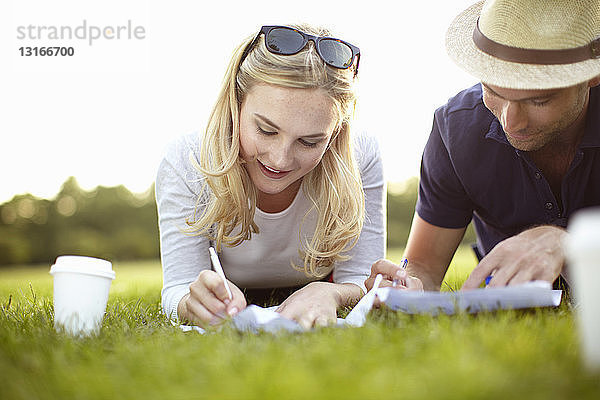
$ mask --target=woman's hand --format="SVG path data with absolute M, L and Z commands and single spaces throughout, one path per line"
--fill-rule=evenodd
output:
M 285 300 L 276 310 L 284 317 L 297 321 L 303 328 L 308 329 L 314 326 L 323 326 L 337 322 L 337 308 L 346 303 L 351 303 L 358 300 L 361 295 L 361 290 L 358 286 L 351 284 L 338 284 L 323 282 L 312 282 L 294 293 Z
M 203 325 L 208 324 L 214 325 L 246 308 L 246 301 L 244 295 L 238 287 L 229 281 L 227 283 L 232 293 L 232 299 L 229 299 L 227 291 L 222 280 L 216 272 L 209 270 L 202 270 L 196 280 L 190 286 L 190 293 L 183 297 L 178 306 L 178 315 L 180 320 Z

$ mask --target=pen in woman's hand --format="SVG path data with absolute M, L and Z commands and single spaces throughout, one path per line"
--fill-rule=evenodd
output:
M 214 269 L 221 278 L 226 289 L 229 299 L 232 300 L 233 296 L 228 284 L 223 270 L 221 265 L 217 254 L 214 248 L 213 247 L 209 247 L 209 251 L 212 264 Z

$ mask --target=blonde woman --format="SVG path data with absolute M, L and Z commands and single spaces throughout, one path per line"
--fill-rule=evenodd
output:
M 199 324 L 213 324 L 242 310 L 265 289 L 273 300 L 284 294 L 277 311 L 307 327 L 335 322 L 337 308 L 355 303 L 365 291 L 364 283 L 372 263 L 384 256 L 384 226 L 382 166 L 376 142 L 364 134 L 351 136 L 350 123 L 356 100 L 353 85 L 358 71 L 359 49 L 344 41 L 328 37 L 328 32 L 307 26 L 263 26 L 258 34 L 248 39 L 237 48 L 227 69 L 224 82 L 204 135 L 191 134 L 180 138 L 170 146 L 159 168 L 156 184 L 164 281 L 162 293 L 162 309 L 173 318 Z M 219 275 L 210 268 L 209 245 L 217 249 L 231 295 Z

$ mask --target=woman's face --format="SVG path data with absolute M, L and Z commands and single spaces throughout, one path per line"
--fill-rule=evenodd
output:
M 323 89 L 310 89 L 288 88 L 266 84 L 260 84 L 254 86 L 247 94 L 242 104 L 240 114 L 240 155 L 246 162 L 245 167 L 252 181 L 258 190 L 260 199 L 285 198 L 291 202 L 300 186 L 301 178 L 313 169 L 321 160 L 336 126 L 336 120 L 332 101 Z

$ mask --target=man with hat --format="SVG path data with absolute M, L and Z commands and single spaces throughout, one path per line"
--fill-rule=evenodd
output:
M 432 131 L 423 154 L 418 200 L 405 255 L 409 262 L 406 270 L 385 259 L 374 264 L 366 286 L 370 288 L 377 273 L 384 274 L 388 285 L 395 279 L 405 289 L 439 290 L 445 273 L 469 222 L 473 220 L 478 239 L 475 249 L 481 260 L 464 284 L 463 289 L 476 288 L 487 279 L 489 286 L 506 286 L 536 280 L 556 282 L 561 275 L 568 281 L 562 244 L 570 216 L 578 209 L 600 205 L 600 86 L 600 4 L 600 0 L 489 0 L 472 5 L 456 18 L 447 32 L 446 45 L 450 57 L 460 66 L 480 79 L 481 83 L 461 92 L 435 112 Z

